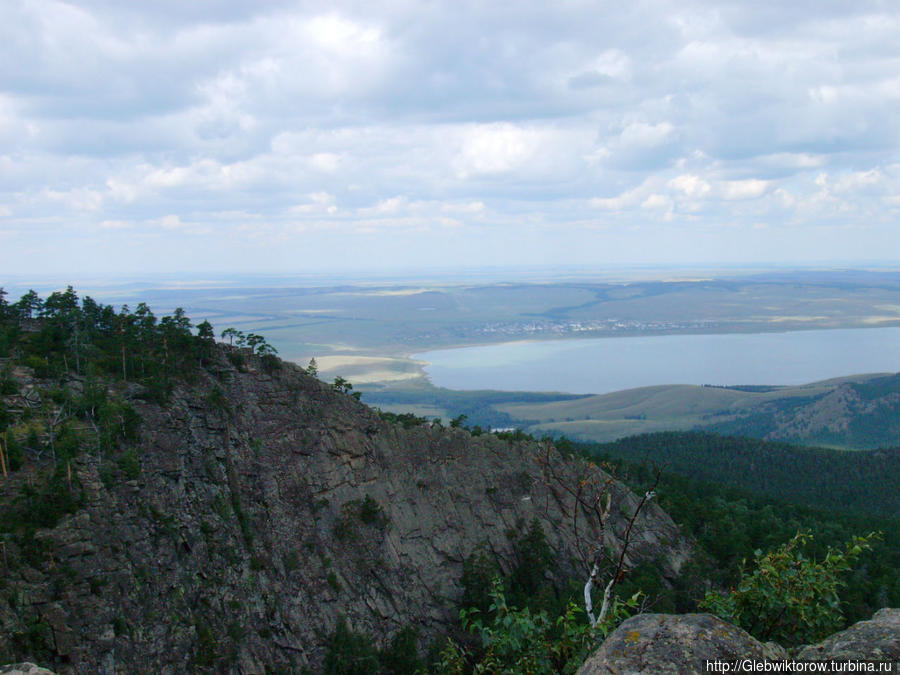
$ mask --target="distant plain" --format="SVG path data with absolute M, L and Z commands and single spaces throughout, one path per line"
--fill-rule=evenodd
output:
M 715 334 L 750 334 L 831 329 L 900 327 L 900 272 L 889 270 L 804 270 L 754 271 L 666 270 L 568 275 L 563 273 L 521 274 L 506 282 L 500 274 L 469 275 L 465 278 L 433 276 L 373 279 L 306 277 L 235 278 L 107 285 L 92 283 L 76 287 L 79 292 L 116 305 L 147 302 L 158 315 L 182 306 L 195 322 L 209 320 L 220 333 L 226 327 L 263 334 L 283 358 L 305 364 L 315 357 L 321 379 L 345 378 L 364 391 L 364 399 L 392 411 L 444 417 L 482 410 L 482 421 L 521 426 L 538 433 L 549 432 L 602 440 L 643 431 L 692 428 L 710 422 L 710 416 L 732 414 L 742 406 L 770 404 L 771 400 L 824 395 L 833 385 L 814 385 L 765 393 L 674 385 L 647 360 L 644 383 L 656 386 L 597 397 L 541 396 L 539 402 L 525 392 L 465 392 L 435 387 L 425 374 L 426 363 L 412 355 L 434 350 L 525 341 Z M 5 284 L 12 298 L 32 283 Z M 900 364 L 869 370 L 898 371 Z M 43 294 L 52 287 L 33 284 Z M 857 375 L 858 371 L 824 375 Z

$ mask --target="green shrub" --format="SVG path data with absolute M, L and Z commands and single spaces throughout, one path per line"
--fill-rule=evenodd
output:
M 527 531 L 516 539 L 513 546 L 516 561 L 516 565 L 511 575 L 511 589 L 515 590 L 510 599 L 515 605 L 526 606 L 526 602 L 533 601 L 543 594 L 552 593 L 552 589 L 547 581 L 547 574 L 551 567 L 552 561 L 552 553 L 547 541 L 540 521 L 535 517 L 531 522 Z
M 19 501 L 18 513 L 21 525 L 27 528 L 31 527 L 44 528 L 53 527 L 64 515 L 75 512 L 80 508 L 82 501 L 82 495 L 79 486 L 74 478 L 70 481 L 64 466 L 61 462 L 44 485 L 39 487 L 28 485 L 23 486 Z
M 135 480 L 141 474 L 141 464 L 137 452 L 132 448 L 130 448 L 117 458 L 117 464 L 119 468 L 129 480 Z
M 387 526 L 389 520 L 380 504 L 373 498 L 367 494 L 359 507 L 359 518 L 364 524 L 374 526 L 382 529 Z
M 406 626 L 395 634 L 388 647 L 382 650 L 379 655 L 379 660 L 384 671 L 393 675 L 415 675 L 424 671 L 424 664 L 418 653 L 418 645 L 419 631 L 411 626 Z
M 207 403 L 212 407 L 224 413 L 229 417 L 233 416 L 230 404 L 227 398 L 219 387 L 214 387 L 207 396 L 206 399 Z
M 295 550 L 291 550 L 284 554 L 282 559 L 285 570 L 289 572 L 299 568 L 299 553 Z
M 323 666 L 323 672 L 329 675 L 418 675 L 424 672 L 424 664 L 419 656 L 417 646 L 419 632 L 409 625 L 396 633 L 388 646 L 380 651 L 369 636 L 349 630 L 345 618 L 341 618 L 327 639 L 325 660 Z
M 25 442 L 25 446 L 35 451 L 43 449 L 43 444 L 41 443 L 36 427 L 31 427 L 26 437 Z
M 122 636 L 128 634 L 128 625 L 126 621 L 121 617 L 116 617 L 113 621 L 113 626 L 114 632 L 116 636 Z
M 334 534 L 340 541 L 353 541 L 359 538 L 360 534 L 358 524 L 362 524 L 383 531 L 389 526 L 389 518 L 377 501 L 368 494 L 364 500 L 351 500 L 343 504 L 341 515 L 334 526 Z
M 462 606 L 468 608 L 476 608 L 482 612 L 487 612 L 491 602 L 491 588 L 493 580 L 499 576 L 501 572 L 500 568 L 494 556 L 488 553 L 486 545 L 481 545 L 473 551 L 463 564 L 463 570 L 461 580 L 463 591 L 461 602 Z
M 244 639 L 245 633 L 242 624 L 236 621 L 233 621 L 228 624 L 227 630 L 229 637 L 233 644 L 239 644 Z
M 273 354 L 264 354 L 260 359 L 262 367 L 265 372 L 271 374 L 282 369 L 282 362 L 278 357 Z
M 327 650 L 323 665 L 323 672 L 327 675 L 373 675 L 381 672 L 377 649 L 369 636 L 349 630 L 345 619 L 341 618 L 327 640 Z
M 219 650 L 218 643 L 211 628 L 206 622 L 201 619 L 195 619 L 195 630 L 197 634 L 197 653 L 195 657 L 197 665 L 207 667 L 212 666 L 216 661 Z
M 573 673 L 606 635 L 637 610 L 642 594 L 636 594 L 626 602 L 614 602 L 604 622 L 592 628 L 580 607 L 570 602 L 563 613 L 553 621 L 545 610 L 534 612 L 528 608 L 520 609 L 507 605 L 500 579 L 495 579 L 490 593 L 491 603 L 486 613 L 474 608 L 460 610 L 460 616 L 463 628 L 478 637 L 478 644 L 472 648 L 465 648 L 450 640 L 442 654 L 443 672 L 506 673 Z
M 701 603 L 701 607 L 742 628 L 761 640 L 772 640 L 788 646 L 815 642 L 841 628 L 844 619 L 837 591 L 845 584 L 840 575 L 851 570 L 864 550 L 871 549 L 871 541 L 879 537 L 875 532 L 863 537 L 853 537 L 842 550 L 829 548 L 823 561 L 819 562 L 805 556 L 803 550 L 813 539 L 807 532 L 799 532 L 785 544 L 765 554 L 760 549 L 755 552 L 755 570 L 744 572 L 737 586 L 728 594 L 710 590 Z
M 78 435 L 71 426 L 66 425 L 61 430 L 56 437 L 54 441 L 54 449 L 58 460 L 68 460 L 77 456 L 81 450 L 81 440 Z
M 244 357 L 238 352 L 234 351 L 230 351 L 226 354 L 228 359 L 236 369 L 242 372 L 246 372 L 246 365 Z
M 336 592 L 341 592 L 342 588 L 334 571 L 329 571 L 326 577 L 326 580 L 329 586 Z
M 25 454 L 22 446 L 13 433 L 7 432 L 5 436 L 6 460 L 8 464 L 8 469 L 12 471 L 18 470 L 23 465 Z
M 32 369 L 36 377 L 41 378 L 47 378 L 52 377 L 52 369 L 47 359 L 34 355 L 28 355 L 24 361 L 24 365 Z

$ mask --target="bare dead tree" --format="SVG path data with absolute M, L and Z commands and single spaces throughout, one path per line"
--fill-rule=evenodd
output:
M 51 404 L 46 404 L 43 408 L 46 429 L 53 459 L 56 460 L 56 449 L 55 445 L 56 435 L 56 428 L 65 422 L 70 416 L 66 411 L 66 406 L 64 402 L 58 408 L 54 408 Z
M 585 462 L 582 473 L 573 479 L 571 473 L 562 469 L 563 460 L 550 443 L 545 443 L 542 452 L 536 459 L 542 470 L 544 485 L 565 516 L 571 519 L 571 536 L 575 548 L 589 573 L 583 592 L 586 612 L 592 626 L 602 623 L 608 615 L 616 586 L 627 574 L 626 559 L 631 544 L 635 524 L 641 513 L 655 496 L 655 491 L 660 479 L 660 470 L 656 470 L 651 488 L 642 496 L 621 535 L 622 545 L 618 556 L 611 556 L 607 553 L 604 541 L 612 504 L 612 491 L 616 481 L 611 475 L 604 475 L 594 463 Z M 595 615 L 592 594 L 595 587 L 603 585 L 603 595 L 599 611 Z M 580 527 L 587 532 L 597 532 L 591 541 L 580 532 Z M 612 570 L 608 578 L 603 570 Z M 581 525 L 579 520 L 588 521 Z

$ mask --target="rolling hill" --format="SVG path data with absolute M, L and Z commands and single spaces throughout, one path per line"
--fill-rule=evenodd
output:
M 771 387 L 725 387 L 682 385 L 667 385 L 626 390 L 603 395 L 541 403 L 510 403 L 498 405 L 497 409 L 520 421 L 527 431 L 537 434 L 561 434 L 586 440 L 609 441 L 630 435 L 660 431 L 697 429 L 812 445 L 862 449 L 900 444 L 900 374 L 866 374 L 843 377 L 799 386 Z

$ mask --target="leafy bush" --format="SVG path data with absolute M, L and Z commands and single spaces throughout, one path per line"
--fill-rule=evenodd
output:
M 477 649 L 466 649 L 450 639 L 442 655 L 441 671 L 455 673 L 574 673 L 603 638 L 636 610 L 640 601 L 640 594 L 636 594 L 626 602 L 615 602 L 603 623 L 592 627 L 580 607 L 570 602 L 563 613 L 553 621 L 545 610 L 534 612 L 528 608 L 520 609 L 507 605 L 501 582 L 497 578 L 493 583 L 490 595 L 492 601 L 487 613 L 474 608 L 460 610 L 462 627 L 479 638 Z
M 402 413 L 398 414 L 376 409 L 381 419 L 390 422 L 400 424 L 403 428 L 408 429 L 427 423 L 428 419 L 425 417 L 417 416 L 411 413 Z
M 514 541 L 513 549 L 517 563 L 511 574 L 511 588 L 516 592 L 511 594 L 511 601 L 518 606 L 526 606 L 526 603 L 538 601 L 540 605 L 531 604 L 532 607 L 539 606 L 547 607 L 553 595 L 553 589 L 547 578 L 552 562 L 552 552 L 548 544 L 540 521 L 535 517 L 525 532 Z
M 375 526 L 382 529 L 387 526 L 389 520 L 380 504 L 373 498 L 367 494 L 359 507 L 359 520 L 365 524 Z
M 32 369 L 36 377 L 41 378 L 47 378 L 52 377 L 53 374 L 52 369 L 46 358 L 42 358 L 35 355 L 28 355 L 24 361 L 24 365 Z
M 377 650 L 371 638 L 366 635 L 352 631 L 348 628 L 346 620 L 342 618 L 337 624 L 333 632 L 328 636 L 327 649 L 322 671 L 327 675 L 369 675 L 380 672 L 380 666 Z
M 377 501 L 368 494 L 364 500 L 351 500 L 343 504 L 341 516 L 334 525 L 334 534 L 341 541 L 354 541 L 360 537 L 359 523 L 375 528 L 381 531 L 385 530 L 389 524 L 389 518 Z
M 141 469 L 141 463 L 136 451 L 133 449 L 127 449 L 117 460 L 118 466 L 129 480 L 134 480 L 140 475 Z
M 8 469 L 12 471 L 18 470 L 22 465 L 24 461 L 24 449 L 13 433 L 7 432 L 5 437 L 6 460 L 8 465 Z
M 226 353 L 228 359 L 232 364 L 235 368 L 242 372 L 246 372 L 246 363 L 243 355 L 236 351 L 230 351 Z
M 461 601 L 462 606 L 468 608 L 476 608 L 482 612 L 487 612 L 492 601 L 491 597 L 492 581 L 500 575 L 501 571 L 495 557 L 489 554 L 486 545 L 481 545 L 464 561 L 461 582 L 463 593 Z
M 419 630 L 411 626 L 406 626 L 395 634 L 388 647 L 379 652 L 379 660 L 385 672 L 393 674 L 417 674 L 423 672 L 424 664 L 418 653 L 418 646 Z
M 853 537 L 843 550 L 830 547 L 823 561 L 819 562 L 805 556 L 802 549 L 812 540 L 811 534 L 801 531 L 785 544 L 765 554 L 759 549 L 755 554 L 755 570 L 744 573 L 738 585 L 729 593 L 709 591 L 700 606 L 730 622 L 740 626 L 761 640 L 772 640 L 790 646 L 815 642 L 841 628 L 843 624 L 843 615 L 837 590 L 845 584 L 840 575 L 851 570 L 863 551 L 871 549 L 870 542 L 878 537 L 874 532 L 864 537 Z
M 81 446 L 81 440 L 78 434 L 70 425 L 66 425 L 58 433 L 54 442 L 54 447 L 57 459 L 61 461 L 70 459 L 77 456 L 80 452 Z
M 409 625 L 396 633 L 388 646 L 379 650 L 372 639 L 365 634 L 352 631 L 347 625 L 346 619 L 341 618 L 327 640 L 327 650 L 322 671 L 327 675 L 417 675 L 424 672 L 423 663 L 417 652 L 418 631 Z
M 273 354 L 263 354 L 260 359 L 263 370 L 267 373 L 271 374 L 282 369 L 282 362 L 278 357 Z
M 77 511 L 82 505 L 82 494 L 76 479 L 71 478 L 61 462 L 44 485 L 39 487 L 24 485 L 19 499 L 18 520 L 22 527 L 52 528 L 64 515 Z

